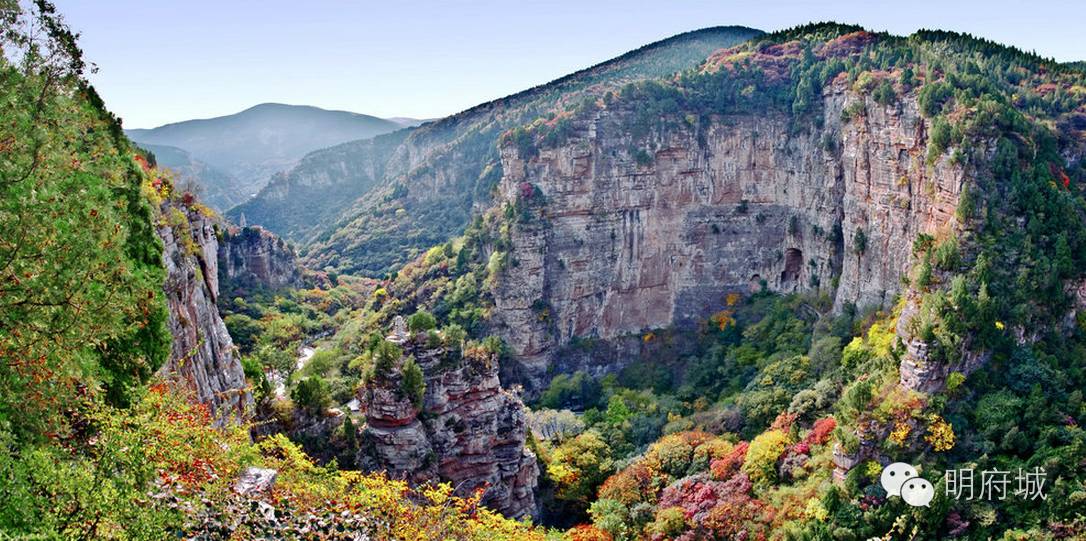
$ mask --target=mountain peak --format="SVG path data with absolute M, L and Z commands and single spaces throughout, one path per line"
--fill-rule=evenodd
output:
M 264 186 L 274 173 L 291 168 L 301 157 L 310 152 L 349 141 L 368 138 L 401 129 L 406 125 L 399 122 L 347 111 L 328 110 L 313 106 L 265 102 L 230 115 L 177 122 L 151 129 L 127 130 L 128 137 L 145 147 L 163 145 L 183 150 L 197 161 L 205 163 L 226 174 L 201 180 L 205 182 L 227 183 L 226 185 L 204 186 L 205 192 L 222 194 L 212 202 L 218 206 L 232 205 L 245 200 Z

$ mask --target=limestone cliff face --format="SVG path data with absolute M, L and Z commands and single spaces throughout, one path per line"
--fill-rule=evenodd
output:
M 965 174 L 944 158 L 931 167 L 925 165 L 927 123 L 918 113 L 914 94 L 904 95 L 898 103 L 885 106 L 850 91 L 842 77 L 825 88 L 820 122 L 799 120 L 782 114 L 714 116 L 709 122 L 677 121 L 638 140 L 630 136 L 635 110 L 611 107 L 575 122 L 575 133 L 564 144 L 523 157 L 512 144 L 502 148 L 502 199 L 536 206 L 512 228 L 511 265 L 506 266 L 494 290 L 496 326 L 521 363 L 526 385 L 539 385 L 559 348 L 575 337 L 615 338 L 652 328 L 688 324 L 725 307 L 724 296 L 762 287 L 784 292 L 819 290 L 832 296 L 835 306 L 886 304 L 901 287 L 901 279 L 913 263 L 911 245 L 919 232 L 932 234 L 951 226 Z
M 163 258 L 168 277 L 164 286 L 169 312 L 168 323 L 173 339 L 170 358 L 160 370 L 161 374 L 190 388 L 198 401 L 210 407 L 218 424 L 243 419 L 253 402 L 236 349 L 215 304 L 219 293 L 218 244 L 214 220 L 196 211 L 166 207 L 165 213 L 183 213 L 187 218 L 187 225 L 161 225 L 156 231 L 164 243 Z
M 297 260 L 295 253 L 285 241 L 272 233 L 258 226 L 238 227 L 231 226 L 223 228 L 222 241 L 218 251 L 218 262 L 224 288 L 230 290 L 259 287 L 273 289 L 288 287 L 301 287 L 303 283 L 302 269 Z
M 413 355 L 424 374 L 427 390 L 420 410 L 400 390 L 399 369 L 370 383 L 359 392 L 366 414 L 366 425 L 363 431 L 359 463 L 363 469 L 387 471 L 392 476 L 419 483 L 437 479 L 448 482 L 463 496 L 483 488 L 483 503 L 507 516 L 522 517 L 536 514 L 534 494 L 538 476 L 536 457 L 525 445 L 527 432 L 526 411 L 521 400 L 500 387 L 496 358 L 455 358 L 443 348 L 427 348 L 425 335 L 408 338 L 404 345 L 405 355 Z

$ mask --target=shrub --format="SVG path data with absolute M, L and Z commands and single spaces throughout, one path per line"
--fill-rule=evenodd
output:
M 297 406 L 311 413 L 319 413 L 330 407 L 332 403 L 330 389 L 328 385 L 322 377 L 316 375 L 304 379 L 298 383 L 291 393 L 291 398 Z
M 401 369 L 401 390 L 406 397 L 410 400 L 416 409 L 422 409 L 426 386 L 423 373 L 412 355 L 404 363 Z
M 927 157 L 927 163 L 930 165 L 934 164 L 945 152 L 951 140 L 951 128 L 948 122 L 940 116 L 932 122 L 931 132 L 929 136 L 929 143 Z
M 979 401 L 975 409 L 975 421 L 978 431 L 985 437 L 994 441 L 999 441 L 1003 435 L 1018 427 L 1024 400 L 1008 390 L 1002 390 L 997 392 L 985 394 Z
M 866 252 L 867 246 L 867 237 L 865 232 L 858 226 L 855 231 L 853 242 L 853 251 L 857 256 L 862 255 Z
M 374 365 L 374 374 L 378 377 L 387 377 L 391 372 L 396 362 L 403 354 L 402 349 L 394 343 L 387 340 L 382 339 L 375 348 L 373 353 Z
M 681 477 L 685 475 L 691 464 L 694 449 L 688 435 L 697 433 L 679 433 L 666 436 L 652 445 L 647 454 L 648 460 L 653 460 L 660 470 L 673 477 Z
M 567 374 L 560 374 L 554 377 L 540 399 L 540 404 L 546 408 L 557 409 L 576 407 L 590 408 L 599 405 L 602 392 L 602 388 L 598 381 L 582 371 L 577 371 L 571 376 Z
M 259 322 L 244 314 L 228 314 L 223 320 L 232 339 L 239 349 L 241 353 L 246 354 L 252 351 L 264 329 Z
M 442 329 L 441 332 L 445 346 L 457 348 L 461 347 L 467 336 L 466 332 L 462 326 L 455 324 L 449 324 Z
M 407 322 L 406 321 L 409 330 L 416 333 L 430 330 L 436 328 L 437 323 L 435 317 L 430 313 L 420 308 L 415 313 L 408 317 Z
M 313 354 L 300 372 L 300 375 L 305 376 L 318 375 L 327 377 L 338 367 L 339 351 L 334 349 L 318 349 Z
M 648 527 L 649 531 L 658 536 L 662 536 L 666 538 L 674 538 L 681 534 L 686 528 L 685 513 L 681 507 L 670 507 L 661 510 L 657 513 L 655 521 Z
M 576 526 L 568 531 L 568 537 L 569 541 L 613 541 L 613 536 L 607 531 L 593 525 L 584 524 Z
M 918 104 L 921 114 L 929 118 L 941 113 L 945 102 L 953 95 L 953 89 L 945 82 L 941 81 L 924 85 L 918 93 Z
M 710 469 L 713 479 L 720 480 L 727 480 L 740 470 L 745 460 L 750 444 L 744 441 L 736 444 L 730 452 L 722 458 L 711 461 Z
M 815 422 L 811 430 L 803 440 L 807 443 L 817 445 L 821 445 L 827 442 L 837 426 L 836 420 L 832 417 L 825 417 Z
M 884 106 L 892 103 L 896 100 L 897 96 L 890 81 L 884 78 L 875 90 L 872 95 L 876 102 Z
M 776 464 L 790 442 L 788 434 L 781 430 L 769 430 L 754 438 L 751 442 L 742 467 L 742 471 L 747 474 L 755 485 L 764 486 L 774 482 L 777 476 Z
M 285 351 L 281 350 L 270 344 L 265 344 L 258 348 L 252 353 L 253 360 L 265 367 L 277 370 L 282 374 L 289 374 L 294 367 L 296 362 L 291 354 Z
M 933 449 L 940 452 L 947 451 L 953 448 L 956 440 L 952 425 L 936 414 L 932 414 L 929 418 L 929 423 L 925 440 L 932 445 Z
M 354 450 L 357 445 L 357 432 L 353 421 L 350 415 L 346 415 L 343 424 L 343 430 L 344 440 L 348 448 Z
M 606 539 L 618 539 L 623 540 L 628 538 L 628 529 L 626 525 L 628 518 L 628 510 L 625 505 L 613 500 L 601 499 L 592 503 L 588 510 L 589 514 L 592 518 L 595 528 L 607 534 Z M 586 538 L 590 539 L 599 539 L 599 535 Z
M 598 498 L 615 500 L 630 506 L 640 502 L 655 502 L 657 492 L 666 481 L 666 479 L 662 479 L 655 470 L 650 469 L 644 460 L 637 461 L 608 478 L 599 489 Z
M 632 151 L 635 162 L 638 166 L 644 167 L 652 164 L 654 160 L 651 154 L 640 148 L 636 148 Z
M 271 393 L 271 387 L 264 372 L 263 366 L 257 360 L 252 357 L 242 357 L 241 362 L 246 379 L 253 387 L 256 392 L 256 398 L 258 401 Z
M 586 505 L 594 496 L 597 488 L 609 475 L 613 467 L 611 448 L 596 430 L 589 430 L 563 443 L 555 449 L 547 466 L 547 475 L 556 485 L 556 498 Z
M 534 435 L 543 440 L 553 440 L 562 441 L 582 433 L 585 429 L 585 424 L 582 419 L 570 410 L 562 410 L 544 409 L 536 411 L 529 411 L 527 421 Z
M 933 253 L 934 262 L 937 268 L 947 271 L 954 270 L 960 265 L 960 255 L 957 238 L 948 238 L 937 245 Z

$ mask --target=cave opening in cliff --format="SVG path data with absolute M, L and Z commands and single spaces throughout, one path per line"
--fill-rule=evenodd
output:
M 795 285 L 798 281 L 802 265 L 803 255 L 801 250 L 794 248 L 788 248 L 785 253 L 785 260 L 784 269 L 781 274 L 781 285 L 782 289 Z

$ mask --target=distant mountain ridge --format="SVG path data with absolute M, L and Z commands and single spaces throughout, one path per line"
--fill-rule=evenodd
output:
M 708 28 L 676 35 L 547 83 L 469 109 L 411 130 L 377 137 L 370 141 L 351 142 L 308 154 L 294 169 L 273 179 L 256 197 L 228 212 L 234 220 L 243 215 L 281 235 L 309 245 L 304 255 L 311 266 L 380 275 L 413 258 L 417 253 L 462 231 L 476 206 L 487 205 L 502 174 L 497 148 L 498 138 L 508 130 L 551 113 L 558 106 L 599 99 L 605 92 L 632 81 L 663 78 L 700 65 L 713 52 L 765 34 L 747 27 L 729 26 Z
M 394 122 L 404 127 L 416 127 L 426 123 L 440 119 L 437 118 L 419 119 L 408 117 L 389 117 L 384 119 L 386 120 Z
M 223 209 L 243 201 L 263 187 L 274 173 L 291 168 L 302 156 L 312 151 L 353 140 L 363 139 L 398 130 L 416 121 L 412 119 L 388 120 L 368 115 L 344 111 L 328 110 L 310 106 L 262 103 L 235 114 L 211 118 L 190 120 L 168 124 L 156 128 L 126 130 L 126 134 L 141 146 L 162 145 L 178 148 L 190 154 L 196 160 L 219 170 L 230 178 L 224 179 L 221 175 L 202 181 L 208 194 L 221 193 L 221 197 L 208 198 Z

